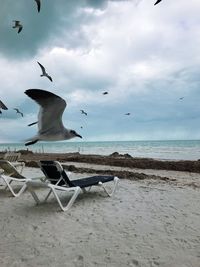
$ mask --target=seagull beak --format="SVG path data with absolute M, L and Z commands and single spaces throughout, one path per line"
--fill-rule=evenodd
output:
M 76 134 L 77 137 L 82 138 L 82 136 L 78 134 Z

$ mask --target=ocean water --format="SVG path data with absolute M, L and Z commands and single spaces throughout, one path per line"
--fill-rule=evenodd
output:
M 72 142 L 68 141 L 64 142 L 44 142 L 38 143 L 27 148 L 35 152 L 50 152 L 59 153 L 79 152 L 82 154 L 89 154 L 108 155 L 114 152 L 118 152 L 121 154 L 127 153 L 134 157 L 142 157 L 158 159 L 167 160 L 195 160 L 200 159 L 200 140 L 172 140 L 168 141 L 123 141 L 91 142 Z M 23 149 L 27 149 L 23 143 L 2 143 L 0 146 L 0 151 L 13 151 Z

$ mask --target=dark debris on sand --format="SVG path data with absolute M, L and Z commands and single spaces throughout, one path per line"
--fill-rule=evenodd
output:
M 125 167 L 132 168 L 146 169 L 167 170 L 182 171 L 200 173 L 200 160 L 193 161 L 189 160 L 169 161 L 157 160 L 150 158 L 137 158 L 133 157 L 128 154 L 123 155 L 116 152 L 108 156 L 96 155 L 86 155 L 78 153 L 36 153 L 30 152 L 24 151 L 20 151 L 22 155 L 21 160 L 26 162 L 30 161 L 49 160 L 56 160 L 62 162 L 77 162 L 91 164 L 95 164 L 111 166 Z

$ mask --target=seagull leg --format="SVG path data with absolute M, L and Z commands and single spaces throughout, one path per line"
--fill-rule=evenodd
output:
M 25 143 L 25 147 L 26 146 L 34 144 L 40 140 L 37 140 L 39 139 L 35 140 Z

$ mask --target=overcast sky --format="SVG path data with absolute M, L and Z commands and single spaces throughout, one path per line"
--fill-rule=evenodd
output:
M 83 136 L 83 141 L 116 140 L 200 139 L 200 10 L 200 0 L 164 0 L 154 7 L 154 0 L 75 0 L 42 0 L 41 11 L 37 12 L 35 0 L 1 0 L 0 15 L 0 99 L 6 104 L 9 109 L 0 115 L 0 142 L 20 142 L 36 134 L 37 126 L 27 127 L 27 124 L 36 120 L 39 106 L 25 95 L 24 91 L 30 88 L 38 88 L 50 91 L 64 98 L 68 104 L 63 116 L 65 127 L 73 129 Z M 44 65 L 47 71 L 53 77 L 53 84 L 45 77 L 40 77 L 41 71 L 36 61 Z M 12 28 L 14 20 L 20 20 L 23 25 L 23 30 L 18 34 L 16 30 Z M 12 109 L 18 107 L 24 114 L 23 118 Z M 88 116 L 81 114 L 80 109 L 86 110 Z M 130 112 L 130 117 L 124 114 Z M 109 93 L 103 96 L 104 91 Z

